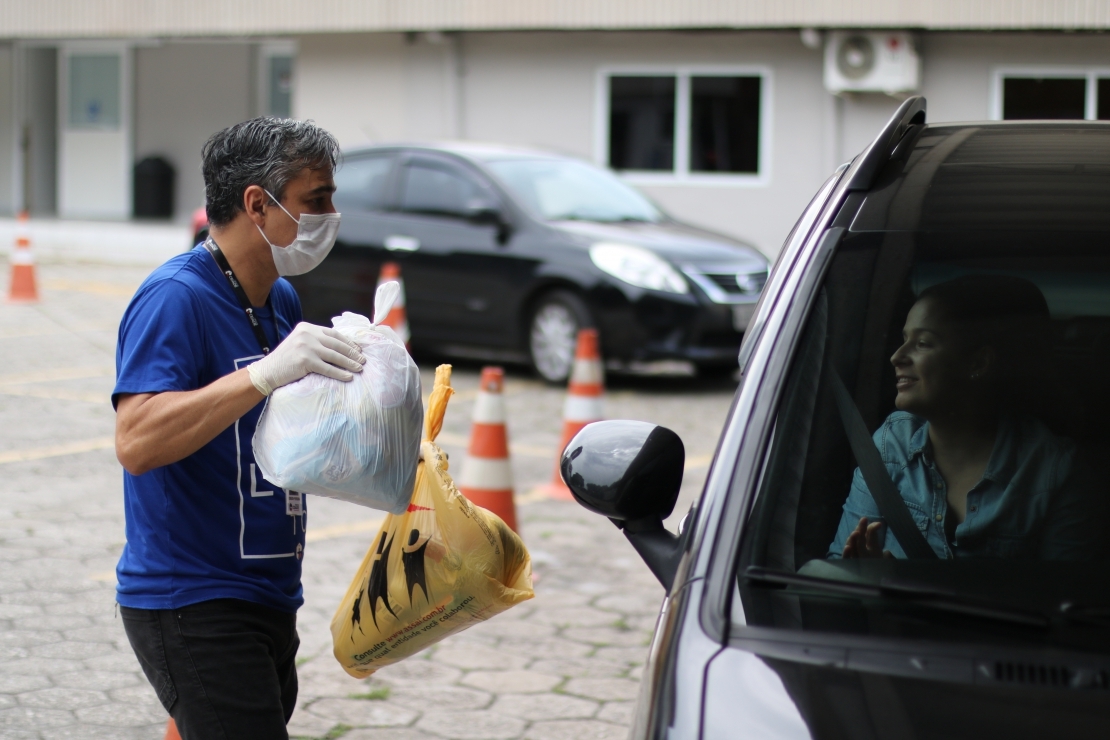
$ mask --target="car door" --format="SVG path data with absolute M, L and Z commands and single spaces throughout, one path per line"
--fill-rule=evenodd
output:
M 389 228 L 387 212 L 394 200 L 397 153 L 390 151 L 348 156 L 335 173 L 336 190 L 333 199 L 336 209 L 343 215 L 336 245 L 321 265 L 307 274 L 291 278 L 301 298 L 305 319 L 317 323 L 329 324 L 330 318 L 348 310 L 370 316 L 373 312 L 373 302 L 381 265 L 386 259 L 385 243 Z
M 386 234 L 385 248 L 407 255 L 402 267 L 406 287 L 408 316 L 415 343 L 503 346 L 514 336 L 512 297 L 521 291 L 520 280 L 514 276 L 513 255 L 493 214 L 505 212 L 500 196 L 478 172 L 445 158 L 421 153 L 406 157 L 398 175 L 398 208 L 389 220 L 390 233 Z

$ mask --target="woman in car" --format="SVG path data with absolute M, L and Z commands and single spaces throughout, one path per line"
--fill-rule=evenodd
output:
M 1030 414 L 1032 390 L 1036 389 L 1049 316 L 1046 301 L 1036 285 L 1019 278 L 995 275 L 975 275 L 955 279 L 924 289 L 908 314 L 903 333 L 904 341 L 891 358 L 896 378 L 896 409 L 873 435 L 885 466 L 926 541 L 940 558 L 979 557 L 1082 559 L 1094 556 L 1100 527 L 1089 478 L 1077 462 L 1074 443 L 1056 435 Z M 907 557 L 894 535 L 889 532 L 858 468 L 828 558 Z

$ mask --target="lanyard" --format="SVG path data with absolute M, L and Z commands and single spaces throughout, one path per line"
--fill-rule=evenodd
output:
M 271 350 L 269 341 L 255 313 L 248 296 L 236 277 L 225 256 L 210 235 L 204 243 L 205 248 L 211 253 L 230 285 L 247 317 L 263 355 L 268 355 Z M 280 336 L 273 308 L 268 297 L 266 302 L 270 307 L 274 325 L 275 335 L 280 340 Z

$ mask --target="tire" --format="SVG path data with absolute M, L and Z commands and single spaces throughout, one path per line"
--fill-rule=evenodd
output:
M 543 295 L 536 303 L 529 320 L 528 333 L 529 349 L 532 367 L 539 376 L 552 385 L 566 383 L 572 369 L 578 331 L 582 328 L 594 326 L 587 307 L 580 297 L 566 290 L 557 290 Z

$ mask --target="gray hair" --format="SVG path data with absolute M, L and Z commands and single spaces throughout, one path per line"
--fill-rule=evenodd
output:
M 243 194 L 249 185 L 259 185 L 280 200 L 288 183 L 306 168 L 314 170 L 327 168 L 334 170 L 340 155 L 338 142 L 332 135 L 312 122 L 261 116 L 232 126 L 213 135 L 202 148 L 202 170 L 205 183 L 207 216 L 211 225 L 222 226 L 232 221 L 243 208 Z

